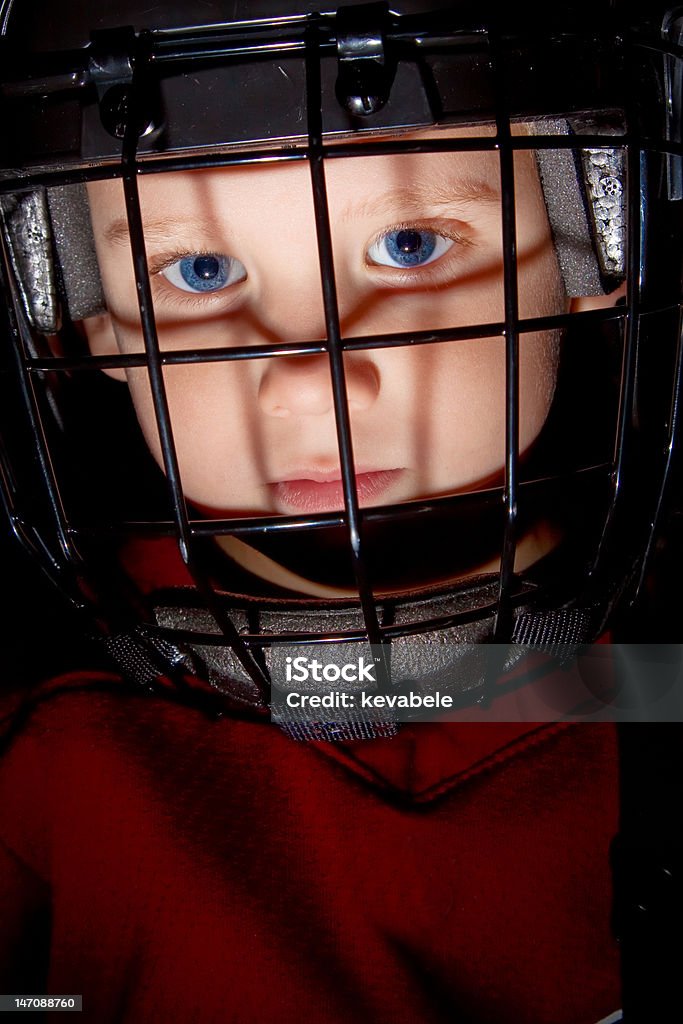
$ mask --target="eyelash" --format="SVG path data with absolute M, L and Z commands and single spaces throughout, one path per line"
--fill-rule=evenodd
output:
M 174 307 L 199 311 L 219 305 L 221 298 L 224 302 L 229 296 L 231 300 L 234 293 L 234 286 L 229 286 L 215 291 L 197 292 L 185 291 L 176 287 L 163 276 L 163 271 L 181 260 L 191 257 L 216 256 L 216 251 L 199 247 L 179 250 L 156 257 L 150 260 L 148 271 L 153 285 L 164 299 L 172 302 Z
M 379 276 L 386 276 L 387 281 L 396 286 L 418 284 L 424 287 L 428 283 L 432 286 L 452 283 L 452 261 L 458 261 L 463 258 L 464 252 L 474 244 L 471 238 L 454 228 L 452 222 L 434 221 L 416 222 L 407 221 L 397 223 L 383 230 L 371 239 L 365 249 L 365 266 Z M 400 268 L 371 262 L 367 255 L 371 248 L 392 234 L 403 231 L 428 232 L 448 239 L 454 243 L 452 247 L 440 257 L 430 262 L 410 268 Z

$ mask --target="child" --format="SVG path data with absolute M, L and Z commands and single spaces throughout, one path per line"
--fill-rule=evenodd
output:
M 162 352 L 322 340 L 326 334 L 308 167 L 298 163 L 152 175 L 139 183 L 159 340 Z M 499 168 L 496 153 L 444 153 L 353 158 L 330 163 L 327 184 L 341 330 L 347 336 L 438 329 L 504 320 Z M 344 508 L 329 358 L 322 355 L 171 366 L 164 375 L 184 495 L 205 514 L 219 518 L 238 515 L 315 513 Z M 502 482 L 505 459 L 505 342 L 500 336 L 449 345 L 373 349 L 346 354 L 345 371 L 360 506 L 378 505 L 490 487 Z M 115 180 L 90 184 L 90 204 L 108 312 L 84 324 L 91 350 L 96 355 L 143 353 L 122 186 Z M 519 153 L 516 162 L 521 316 L 542 317 L 565 312 L 566 305 L 533 153 Z M 559 350 L 557 332 L 525 334 L 520 345 L 520 454 L 532 447 L 548 415 L 555 387 Z M 107 371 L 128 381 L 145 438 L 158 463 L 164 464 L 146 369 Z M 521 568 L 538 558 L 550 539 L 529 535 L 517 557 Z M 246 557 L 243 544 L 229 547 L 236 560 Z M 448 137 L 473 137 L 474 130 L 455 130 Z M 312 593 L 310 585 L 300 583 L 292 588 Z M 259 225 L 262 210 L 268 210 L 267 225 Z M 403 138 L 419 141 L 421 132 Z
M 590 1024 L 619 1018 L 618 956 L 610 928 L 609 844 L 617 825 L 616 753 L 612 730 L 502 715 L 484 724 L 313 713 L 277 725 L 268 721 L 263 682 L 278 673 L 278 640 L 338 661 L 391 640 L 391 665 L 378 658 L 377 693 L 430 692 L 435 671 L 452 699 L 472 704 L 491 682 L 472 646 L 482 640 L 574 644 L 600 629 L 618 587 L 613 573 L 600 600 L 591 588 L 615 550 L 610 476 L 622 336 L 623 222 L 617 145 L 592 148 L 611 162 L 596 193 L 570 150 L 531 141 L 568 130 L 568 123 L 515 112 L 511 136 L 487 114 L 445 115 L 449 93 L 439 55 L 453 12 L 433 15 L 434 83 L 441 81 L 442 130 L 398 101 L 417 64 L 390 40 L 427 30 L 371 6 L 341 10 L 333 21 L 306 19 L 212 30 L 227 14 L 214 2 L 201 33 L 172 33 L 188 12 L 116 12 L 115 23 L 165 30 L 157 37 L 95 36 L 87 67 L 108 137 L 79 97 L 78 167 L 88 181 L 86 208 L 74 176 L 51 180 L 49 223 L 56 237 L 56 281 L 70 310 L 61 338 L 45 310 L 51 290 L 18 286 L 42 299 L 15 306 L 19 320 L 32 320 L 31 374 L 43 374 L 48 402 L 65 410 L 57 441 L 38 442 L 41 475 L 65 480 L 49 495 L 62 544 L 76 569 L 66 580 L 83 603 L 96 596 L 122 673 L 82 671 L 43 685 L 9 728 L 2 771 L 3 992 L 83 997 L 83 1012 L 92 1021 L 440 1021 Z M 216 138 L 221 166 L 160 166 L 186 144 L 203 160 L 215 96 L 241 96 L 253 100 L 251 134 Z M 566 218 L 571 189 L 582 205 L 610 197 L 608 263 L 587 271 Z M 224 58 L 158 80 L 144 58 L 214 45 L 260 48 L 267 30 L 280 48 L 270 64 Z M 301 67 L 286 56 L 298 38 L 307 41 L 307 144 L 279 123 L 278 88 L 295 92 Z M 323 85 L 327 156 L 321 178 L 315 108 L 315 31 L 326 47 L 334 27 L 336 92 Z M 12 275 L 25 278 L 24 226 L 37 238 L 45 221 L 20 197 L 4 206 Z M 102 21 L 70 9 L 59 48 L 72 53 Z M 68 280 L 73 265 L 94 294 L 101 283 L 103 302 L 73 298 Z M 456 51 L 473 75 L 490 43 L 477 39 Z M 132 65 L 145 82 L 148 111 L 124 88 Z M 7 38 L 23 46 L 25 13 L 7 11 Z M 97 260 L 73 225 L 87 212 Z M 592 311 L 581 332 L 567 329 L 567 313 Z M 129 394 L 136 423 L 122 425 Z M 273 107 L 258 107 L 259 87 Z

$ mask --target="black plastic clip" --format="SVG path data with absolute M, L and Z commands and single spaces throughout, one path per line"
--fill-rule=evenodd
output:
M 92 32 L 88 70 L 90 80 L 96 88 L 102 123 L 108 133 L 118 139 L 123 139 L 131 108 L 132 87 L 136 61 L 140 50 L 140 40 L 131 26 Z M 137 131 L 139 136 L 148 134 L 153 128 L 155 118 L 145 105 L 145 109 L 137 112 Z M 146 100 L 151 94 L 151 90 L 145 90 Z
M 338 61 L 338 74 L 336 84 L 336 95 L 339 103 L 353 115 L 363 117 L 374 114 L 383 108 L 388 100 L 395 73 L 395 62 L 388 58 L 386 43 L 386 31 L 390 16 L 388 3 L 381 2 L 340 7 L 337 12 L 335 25 Z

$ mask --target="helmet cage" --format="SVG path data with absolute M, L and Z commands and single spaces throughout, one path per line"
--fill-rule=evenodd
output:
M 9 120 L 24 123 L 25 150 L 1 178 L 5 227 L 3 250 L 12 344 L 8 370 L 17 382 L 36 461 L 28 475 L 15 463 L 11 436 L 0 450 L 5 499 L 14 530 L 78 606 L 106 607 L 105 628 L 127 634 L 130 626 L 86 573 L 82 553 L 96 533 L 175 538 L 202 614 L 147 617 L 139 637 L 156 671 L 187 667 L 187 644 L 196 652 L 229 646 L 240 664 L 236 671 L 266 695 L 270 648 L 277 643 L 370 643 L 377 651 L 414 634 L 469 639 L 475 633 L 496 643 L 581 640 L 598 635 L 619 602 L 635 600 L 675 478 L 674 454 L 679 432 L 681 247 L 654 273 L 652 254 L 680 231 L 681 167 L 680 113 L 672 100 L 681 71 L 680 31 L 676 19 L 635 28 L 612 20 L 557 35 L 502 20 L 485 28 L 453 8 L 428 15 L 390 15 L 384 4 L 372 4 L 321 15 L 183 30 L 103 33 L 84 51 L 50 55 L 28 75 L 11 72 L 3 89 Z M 325 319 L 325 340 L 161 353 L 156 328 L 138 187 L 139 176 L 164 171 L 256 164 L 272 161 L 307 161 L 310 171 Z M 498 153 L 502 191 L 504 318 L 500 323 L 345 338 L 340 325 L 325 177 L 327 161 L 368 155 L 469 151 Z M 164 366 L 194 362 L 289 358 L 322 353 L 329 359 L 344 503 L 342 512 L 206 520 L 193 515 L 185 500 L 164 380 Z M 443 344 L 493 335 L 505 338 L 505 462 L 503 487 L 375 508 L 359 508 L 343 353 L 406 345 Z M 625 276 L 624 304 L 587 313 L 523 319 L 519 313 L 513 156 L 524 148 L 538 152 L 541 177 L 551 157 L 583 169 L 585 181 L 604 156 L 622 192 L 627 230 L 624 257 L 597 258 L 599 280 L 608 289 Z M 147 367 L 173 517 L 168 522 L 75 523 L 63 498 L 55 441 L 60 376 L 133 366 Z M 67 323 L 95 307 L 96 283 L 82 300 L 71 298 L 58 269 L 42 266 L 48 286 L 27 282 L 21 248 L 52 248 L 44 193 L 108 177 L 122 179 L 145 354 L 106 356 L 61 353 L 44 338 L 56 332 L 60 305 Z M 524 480 L 519 468 L 519 340 L 528 331 L 602 327 L 616 335 L 621 356 L 618 415 L 611 459 L 539 480 Z M 226 534 L 244 539 L 343 530 L 358 595 L 356 611 L 343 601 L 339 629 L 316 602 L 292 600 L 258 617 L 247 602 L 235 614 L 196 554 L 201 540 Z M 494 508 L 501 543 L 498 576 L 452 586 L 453 601 L 424 602 L 414 595 L 378 596 L 368 551 L 370 531 L 406 521 L 480 513 Z M 224 124 L 199 127 L 182 147 L 171 98 L 197 69 L 220 76 L 235 68 L 244 77 L 265 65 L 303 76 L 306 133 L 292 130 L 290 109 L 276 128 L 246 121 L 227 139 Z M 532 582 L 514 571 L 520 515 L 537 493 L 567 496 L 581 487 L 601 497 L 599 539 L 571 587 Z M 83 128 L 70 151 L 50 159 L 32 126 L 67 107 Z M 434 124 L 493 124 L 494 133 L 463 137 L 401 138 L 401 130 Z M 594 249 L 608 251 L 596 238 L 595 195 L 583 205 Z M 34 295 L 53 295 L 53 310 L 32 306 Z M 535 125 L 533 134 L 512 134 L 516 121 Z M 12 221 L 21 204 L 31 214 Z

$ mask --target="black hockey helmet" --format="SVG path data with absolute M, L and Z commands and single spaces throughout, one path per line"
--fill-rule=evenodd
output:
M 677 436 L 681 278 L 681 15 L 663 7 L 640 13 L 627 4 L 573 4 L 539 18 L 534 5 L 400 2 L 331 6 L 286 2 L 139 5 L 67 3 L 58 20 L 41 3 L 7 0 L 1 5 L 3 153 L 0 163 L 7 325 L 2 377 L 2 482 L 13 529 L 75 603 L 93 610 L 116 657 L 140 680 L 193 671 L 243 706 L 261 708 L 279 644 L 377 645 L 386 685 L 430 674 L 433 663 L 453 677 L 463 652 L 480 641 L 553 646 L 590 641 L 638 594 L 670 489 Z M 164 175 L 262 172 L 264 167 L 306 167 L 323 326 L 298 338 L 296 322 L 266 338 L 166 345 L 153 283 L 173 265 L 180 290 L 200 293 L 228 272 L 219 252 L 198 250 L 150 268 L 144 246 L 151 233 L 145 197 Z M 421 318 L 345 319 L 335 223 L 329 207 L 337 167 L 356 165 L 358 192 L 373 161 L 408 160 L 426 177 L 445 153 L 463 162 L 469 153 L 494 164 L 498 192 L 485 200 L 497 223 L 496 307 L 447 324 L 434 313 L 448 285 L 431 280 Z M 328 365 L 339 469 L 304 482 L 288 474 L 287 501 L 254 507 L 200 501 L 187 486 L 168 382 L 182 368 L 261 374 L 270 366 L 297 368 Z M 392 501 L 383 463 L 353 466 L 358 434 L 346 383 L 357 361 L 460 351 L 495 338 L 498 344 L 502 386 L 473 416 L 498 425 L 501 457 L 477 476 L 415 487 Z M 110 232 L 130 243 L 140 346 L 111 352 L 87 345 L 82 325 L 106 317 L 111 301 L 85 187 L 113 181 L 123 213 Z M 519 178 L 523 159 L 539 184 L 563 297 L 612 296 L 588 311 L 529 300 Z M 371 243 L 394 246 L 404 269 L 434 261 L 435 237 L 470 243 L 404 217 Z M 554 355 L 540 424 L 525 437 L 532 374 L 527 340 Z M 143 376 L 157 427 L 144 444 L 125 389 L 98 371 Z M 460 690 L 478 692 L 480 669 L 467 667 Z M 415 400 L 431 401 L 432 379 L 414 384 Z M 528 539 L 542 536 L 531 558 L 519 554 Z M 396 403 L 385 437 L 403 415 Z M 331 483 L 340 508 L 323 498 Z M 452 435 L 461 429 L 453 401 Z M 224 463 L 208 472 L 230 476 Z

